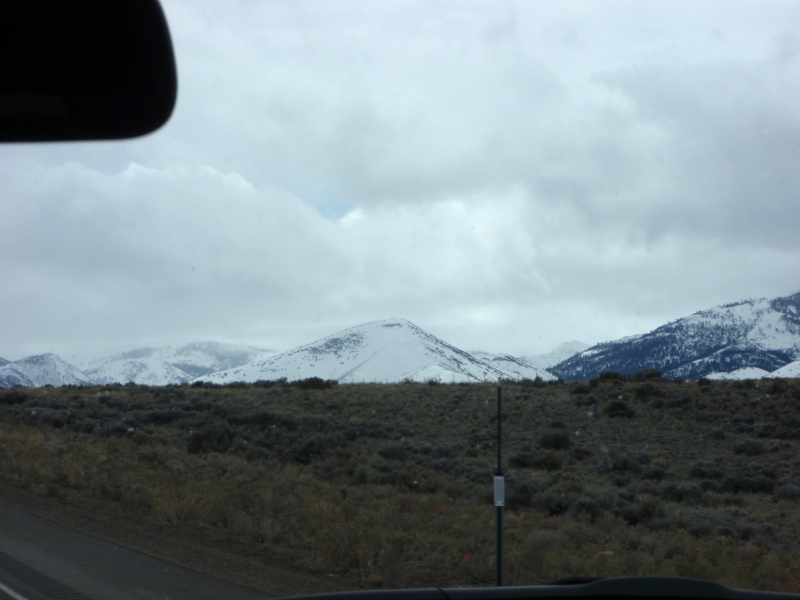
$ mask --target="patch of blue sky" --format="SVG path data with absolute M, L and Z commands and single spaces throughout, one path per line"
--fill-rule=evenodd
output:
M 339 219 L 353 210 L 354 206 L 345 201 L 340 195 L 335 192 L 328 190 L 318 190 L 313 193 L 304 196 L 305 201 L 316 210 L 319 214 L 325 218 L 333 220 Z

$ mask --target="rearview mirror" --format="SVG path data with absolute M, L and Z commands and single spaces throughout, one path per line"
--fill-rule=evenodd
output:
M 164 15 L 156 0 L 5 0 L 0 9 L 0 58 L 3 66 L 0 72 L 0 142 L 89 140 L 130 138 L 152 132 L 166 122 L 174 108 L 177 91 L 176 69 L 170 36 Z

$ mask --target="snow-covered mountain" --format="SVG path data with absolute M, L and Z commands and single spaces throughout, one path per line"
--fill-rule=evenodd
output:
M 216 342 L 199 342 L 182 345 L 153 348 L 140 348 L 129 350 L 93 360 L 86 368 L 86 373 L 100 383 L 122 383 L 133 382 L 138 384 L 153 385 L 179 384 L 190 381 L 197 377 L 243 365 L 273 353 L 271 351 L 233 344 L 227 344 Z
M 484 352 L 471 352 L 472 356 L 481 361 L 499 370 L 512 376 L 513 379 L 529 379 L 533 380 L 538 377 L 545 381 L 557 379 L 543 368 L 538 368 L 525 359 L 516 357 L 509 355 L 497 355 Z
M 395 318 L 356 326 L 286 352 L 239 367 L 199 378 L 202 382 L 227 383 L 236 381 L 253 382 L 259 380 L 271 380 L 284 377 L 293 380 L 317 377 L 344 382 L 399 382 L 403 380 L 457 382 L 493 381 L 510 375 L 439 339 L 406 320 Z
M 0 367 L 0 387 L 12 387 L 16 386 L 33 387 L 41 387 L 47 385 L 59 386 L 70 385 L 91 385 L 95 383 L 91 378 L 76 367 L 53 353 L 31 356 L 14 362 L 8 362 Z
M 578 341 L 570 341 L 562 344 L 550 352 L 543 354 L 523 357 L 523 360 L 537 369 L 546 370 L 589 348 L 589 344 Z
M 552 373 L 565 379 L 587 379 L 608 371 L 630 374 L 649 368 L 659 369 L 664 376 L 691 379 L 704 377 L 727 378 L 757 377 L 775 372 L 800 358 L 800 293 L 784 298 L 748 300 L 710 308 L 662 326 L 648 333 L 594 346 L 550 368 Z
M 133 382 L 138 384 L 155 386 L 184 383 L 192 380 L 194 377 L 159 358 L 154 356 L 147 356 L 140 358 L 111 358 L 89 370 L 88 374 L 100 384 L 121 383 Z

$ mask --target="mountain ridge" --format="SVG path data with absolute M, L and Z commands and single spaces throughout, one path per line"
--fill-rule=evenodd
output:
M 17 386 L 30 387 L 41 387 L 45 385 L 63 386 L 68 385 L 92 385 L 96 382 L 75 366 L 53 353 L 47 353 L 25 357 L 19 361 L 8 362 L 0 367 L 0 387 L 8 388 Z
M 200 376 L 246 364 L 257 357 L 269 354 L 273 351 L 242 345 L 209 341 L 204 341 L 170 346 L 133 348 L 95 359 L 86 366 L 86 373 L 101 383 L 126 383 L 131 382 L 150 385 L 162 385 L 186 383 Z
M 598 344 L 553 366 L 551 372 L 565 379 L 590 379 L 605 371 L 615 371 L 625 375 L 648 369 L 659 369 L 664 376 L 685 379 L 740 377 L 747 377 L 762 372 L 770 374 L 800 358 L 800 292 L 787 297 L 751 299 L 724 304 L 698 311 L 688 316 L 665 324 L 648 333 L 631 336 L 614 341 Z
M 589 347 L 579 342 L 569 342 L 544 355 L 521 357 L 477 351 L 468 353 L 399 317 L 360 324 L 278 354 L 247 346 L 206 341 L 173 346 L 134 348 L 96 359 L 81 369 L 53 354 L 34 355 L 11 363 L 0 358 L 0 387 L 56 385 L 87 385 L 131 382 L 148 385 L 164 385 L 203 381 L 222 383 L 284 378 L 292 380 L 316 377 L 344 382 L 378 382 L 417 381 L 470 382 L 503 379 L 589 379 L 609 370 L 628 375 L 647 369 L 657 369 L 666 377 L 686 379 L 721 378 L 800 377 L 800 292 L 786 297 L 748 299 L 707 308 L 665 324 L 648 333 L 632 335 Z
M 459 382 L 492 380 L 509 377 L 509 373 L 501 370 L 444 341 L 402 318 L 392 318 L 357 325 L 260 361 L 226 371 L 199 378 L 199 380 L 217 383 L 236 381 L 256 381 L 260 379 L 275 379 L 283 377 L 292 380 L 316 377 L 344 382 L 368 382 L 428 381 Z

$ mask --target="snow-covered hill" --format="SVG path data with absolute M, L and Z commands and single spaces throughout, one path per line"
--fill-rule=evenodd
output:
M 86 368 L 87 374 L 100 383 L 122 383 L 133 382 L 138 384 L 153 385 L 177 384 L 187 382 L 199 376 L 243 365 L 262 357 L 272 354 L 270 351 L 239 345 L 214 342 L 201 342 L 182 345 L 156 348 L 137 348 L 93 360 Z
M 510 375 L 514 379 L 528 379 L 533 380 L 538 377 L 545 381 L 557 379 L 543 368 L 538 368 L 525 359 L 516 357 L 509 355 L 497 355 L 484 352 L 471 352 L 472 356 L 481 361 L 501 371 Z
M 203 377 L 199 380 L 217 383 L 228 383 L 236 381 L 253 382 L 259 380 L 271 380 L 284 377 L 293 380 L 317 377 L 345 382 L 397 382 L 405 380 L 421 381 L 438 380 L 444 382 L 470 382 L 508 378 L 510 374 L 490 366 L 467 353 L 439 339 L 406 320 L 396 318 L 359 325 L 286 352 L 236 368 Z
M 649 368 L 659 369 L 664 376 L 691 379 L 704 377 L 727 378 L 757 377 L 775 372 L 800 358 L 800 293 L 784 298 L 750 300 L 714 307 L 662 326 L 648 333 L 594 346 L 552 367 L 551 372 L 566 379 L 588 379 L 608 370 L 629 374 Z
M 190 381 L 195 377 L 154 356 L 147 356 L 140 358 L 117 358 L 111 359 L 88 371 L 88 374 L 100 384 L 121 383 L 133 382 L 144 385 L 161 385 L 178 384 Z
M 781 378 L 800 378 L 800 360 L 792 362 L 769 374 L 768 377 Z
M 589 348 L 589 344 L 578 341 L 570 341 L 562 344 L 550 352 L 543 354 L 523 357 L 523 360 L 535 368 L 545 370 L 568 359 L 577 354 Z
M 0 367 L 0 387 L 12 387 L 16 386 L 33 387 L 41 387 L 47 385 L 59 386 L 68 385 L 91 385 L 95 383 L 91 378 L 76 367 L 53 353 L 31 356 L 14 362 L 8 362 Z

